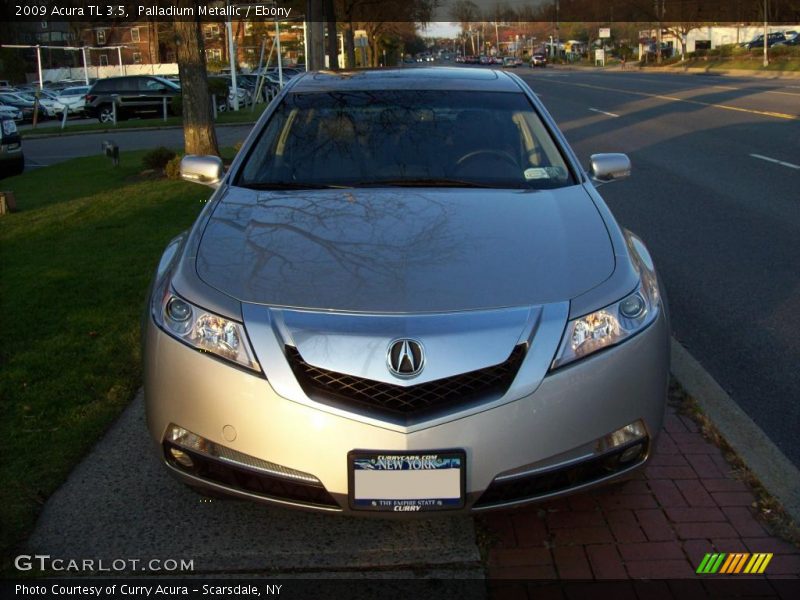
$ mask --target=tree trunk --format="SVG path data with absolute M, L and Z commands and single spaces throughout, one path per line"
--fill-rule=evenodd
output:
M 345 46 L 345 58 L 346 62 L 345 67 L 349 69 L 356 68 L 356 61 L 354 37 L 354 31 L 352 22 L 348 22 L 344 31 L 345 39 L 344 38 Z
M 339 70 L 338 56 L 339 52 L 337 31 L 336 22 L 336 15 L 334 11 L 333 0 L 324 0 L 324 8 L 327 24 L 326 51 L 328 56 L 329 68 L 332 70 Z
M 373 67 L 378 67 L 380 58 L 379 55 L 379 41 L 378 36 L 374 36 L 370 41 L 370 51 L 371 49 L 370 66 Z
M 322 20 L 322 12 L 320 4 L 318 0 L 307 0 L 307 33 L 308 39 L 307 43 L 309 55 L 306 58 L 307 69 L 316 71 L 324 68 L 324 42 L 323 44 L 324 30 Z
M 185 148 L 186 154 L 209 155 L 219 155 L 218 145 L 216 137 L 206 71 L 205 49 L 199 19 L 190 21 L 176 20 L 174 24 L 176 37 L 177 57 L 181 86 Z

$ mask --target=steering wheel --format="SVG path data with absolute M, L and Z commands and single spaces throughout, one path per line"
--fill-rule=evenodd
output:
M 505 151 L 492 149 L 479 149 L 461 156 L 456 162 L 456 166 L 460 166 L 466 161 L 471 160 L 480 155 L 485 154 L 496 156 L 508 162 L 516 168 L 519 168 L 519 163 L 510 153 Z

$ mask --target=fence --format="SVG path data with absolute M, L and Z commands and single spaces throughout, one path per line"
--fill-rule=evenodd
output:
M 178 63 L 161 63 L 159 64 L 136 64 L 128 65 L 88 66 L 87 70 L 89 78 L 102 78 L 123 75 L 178 75 Z M 44 69 L 41 74 L 44 81 L 54 82 L 66 79 L 77 80 L 83 80 L 85 74 L 83 66 L 78 67 L 51 69 Z M 28 73 L 25 78 L 31 83 L 38 83 L 38 73 Z

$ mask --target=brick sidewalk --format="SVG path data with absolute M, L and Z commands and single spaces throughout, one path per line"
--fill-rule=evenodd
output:
M 694 571 L 707 552 L 770 552 L 775 554 L 766 571 L 770 578 L 797 578 L 800 574 L 800 550 L 791 544 L 771 535 L 755 517 L 755 497 L 746 484 L 739 480 L 719 449 L 701 435 L 695 422 L 668 407 L 663 430 L 653 459 L 645 471 L 626 483 L 531 507 L 488 514 L 478 520 L 489 532 L 492 542 L 488 563 L 493 596 L 513 598 L 540 597 L 542 591 L 515 580 L 568 579 L 592 580 L 698 578 Z M 765 577 L 737 575 L 753 580 Z

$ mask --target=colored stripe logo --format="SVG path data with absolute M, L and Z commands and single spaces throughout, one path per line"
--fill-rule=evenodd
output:
M 772 558 L 773 553 L 707 553 L 698 567 L 695 573 L 702 574 L 763 574 Z

